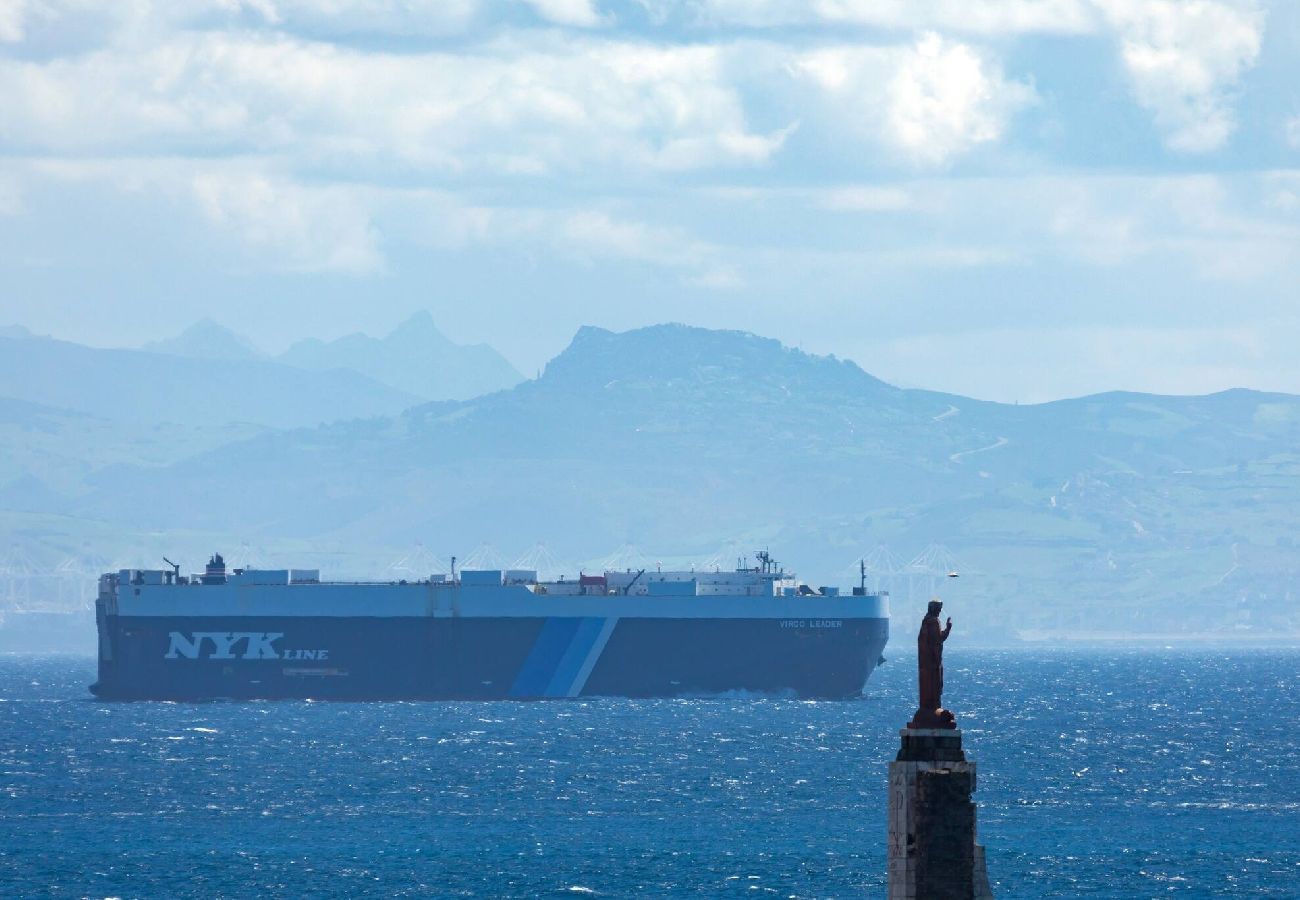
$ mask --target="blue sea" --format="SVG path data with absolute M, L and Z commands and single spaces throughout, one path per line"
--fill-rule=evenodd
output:
M 0 657 L 0 894 L 6 897 L 343 896 L 884 896 L 886 767 L 897 748 L 897 730 L 913 711 L 915 664 L 899 658 L 876 672 L 861 702 L 806 702 L 749 698 L 678 701 L 564 701 L 529 703 L 101 703 L 88 698 L 92 659 Z M 968 752 L 979 763 L 978 817 L 997 897 L 1300 896 L 1300 651 L 995 651 L 953 650 L 948 653 L 945 703 L 957 712 Z

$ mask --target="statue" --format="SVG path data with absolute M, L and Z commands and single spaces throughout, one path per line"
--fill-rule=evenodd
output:
M 923 729 L 956 729 L 955 718 L 952 712 L 942 708 L 943 670 L 942 662 L 943 644 L 950 635 L 952 627 L 951 616 L 947 620 L 946 627 L 940 629 L 939 614 L 942 608 L 942 602 L 936 599 L 929 602 L 927 613 L 922 622 L 918 637 L 918 672 L 920 705 L 908 728 Z

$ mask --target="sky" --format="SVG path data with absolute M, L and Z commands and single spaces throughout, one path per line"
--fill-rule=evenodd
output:
M 620 330 L 666 321 L 753 331 L 817 353 L 833 353 L 895 383 L 1021 403 L 1116 389 L 1196 394 L 1237 386 L 1300 392 L 1300 2 L 1284 0 L 536 0 L 490 3 L 473 0 L 173 0 L 167 3 L 0 0 L 0 322 L 97 346 L 141 346 L 208 316 L 275 353 L 299 338 L 385 332 L 417 310 L 428 310 L 453 340 L 490 343 L 531 376 L 585 323 Z

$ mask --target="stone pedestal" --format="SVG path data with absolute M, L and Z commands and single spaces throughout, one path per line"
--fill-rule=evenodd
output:
M 901 730 L 901 748 L 895 761 L 889 767 L 888 900 L 991 900 L 992 896 L 985 867 L 983 849 L 976 842 L 975 806 L 971 798 L 976 786 L 976 766 L 962 751 L 960 730 L 949 728 L 926 729 L 906 728 Z

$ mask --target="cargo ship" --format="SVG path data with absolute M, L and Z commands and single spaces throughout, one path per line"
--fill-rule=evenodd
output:
M 158 570 L 124 570 L 100 576 L 97 599 L 98 679 L 90 691 L 101 698 L 129 700 L 284 699 L 373 700 L 475 700 L 616 697 L 636 698 L 753 695 L 832 699 L 860 696 L 888 638 L 888 594 L 867 593 L 864 580 L 847 594 L 834 587 L 809 587 L 761 551 L 753 565 L 739 559 L 735 571 L 612 571 L 544 582 L 527 569 L 462 570 L 412 581 L 366 582 L 321 581 L 319 570 L 228 568 L 218 553 L 199 574 L 182 575 L 179 566 Z

